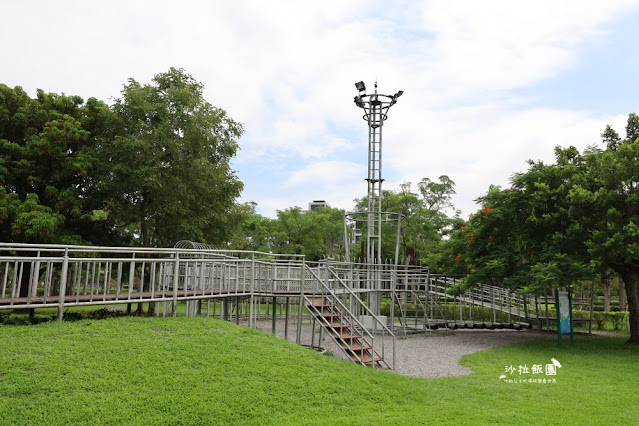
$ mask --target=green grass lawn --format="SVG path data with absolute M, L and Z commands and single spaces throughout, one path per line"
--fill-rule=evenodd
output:
M 48 307 L 35 309 L 33 320 L 25 312 L 16 314 L 9 310 L 0 311 L 0 325 L 24 325 L 37 324 L 50 321 L 57 321 L 57 307 Z M 64 310 L 64 314 L 65 320 L 76 320 L 84 318 L 92 319 L 93 315 L 98 311 L 108 311 L 106 316 L 113 316 L 124 315 L 127 307 L 126 303 L 117 303 L 119 304 L 99 305 L 90 305 L 69 307 Z M 208 307 L 209 316 L 220 318 L 224 307 L 220 301 L 211 301 Z M 271 317 L 273 312 L 273 307 L 269 299 L 269 304 L 261 303 L 258 306 L 259 311 L 257 312 L 260 317 Z M 276 314 L 279 319 L 285 316 L 286 309 L 284 303 L 278 303 L 276 307 Z M 186 312 L 186 305 L 183 301 L 177 304 L 177 316 L 183 316 Z M 289 307 L 289 317 L 297 314 L 297 305 L 292 303 Z M 235 321 L 236 312 L 233 307 L 229 307 L 228 313 L 230 321 Z M 140 303 L 132 303 L 131 310 L 134 316 Z M 163 307 L 159 302 L 154 309 L 162 315 Z M 202 315 L 206 315 L 207 304 L 204 301 L 201 308 Z M 147 315 L 149 304 L 143 303 L 143 316 Z M 167 312 L 171 317 L 171 309 L 169 305 Z M 304 313 L 308 313 L 307 309 L 303 308 Z M 241 317 L 246 315 L 241 313 Z
M 61 323 L 52 322 L 31 326 L 0 326 L 0 424 L 226 424 L 487 424 L 634 424 L 639 416 L 639 348 L 624 344 L 624 339 L 577 338 L 575 347 L 557 348 L 556 341 L 540 341 L 503 347 L 467 356 L 461 361 L 476 372 L 469 376 L 434 379 L 417 379 L 362 367 L 326 356 L 263 333 L 210 318 L 152 318 L 122 317 Z M 555 377 L 556 383 L 508 383 L 500 377 L 507 366 L 544 365 L 557 358 L 562 364 Z M 507 380 L 523 378 L 552 378 L 544 375 L 519 374 L 516 370 Z

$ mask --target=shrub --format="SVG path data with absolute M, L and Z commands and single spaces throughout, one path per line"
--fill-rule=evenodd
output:
M 111 311 L 107 308 L 102 308 L 88 313 L 87 316 L 88 317 L 92 319 L 104 319 L 106 318 L 118 316 L 117 312 Z
M 75 321 L 82 320 L 83 316 L 81 312 L 75 312 L 65 311 L 63 314 L 63 320 L 66 321 Z
M 609 314 L 608 312 L 612 325 L 613 329 L 616 331 L 625 328 L 626 318 L 628 313 L 626 312 L 610 312 Z
M 596 329 L 600 330 L 604 330 L 605 329 L 606 321 L 607 323 L 606 313 L 602 312 L 593 312 L 593 321 Z

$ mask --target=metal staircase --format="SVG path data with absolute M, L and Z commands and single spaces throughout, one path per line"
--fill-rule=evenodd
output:
M 373 341 L 369 342 L 365 333 L 361 332 L 362 328 L 350 316 L 348 312 L 343 312 L 339 305 L 331 303 L 330 297 L 306 299 L 306 307 L 311 314 L 352 361 L 364 365 L 386 366 L 384 359 L 373 351 Z
M 361 365 L 390 369 L 394 369 L 395 336 L 389 329 L 339 277 L 335 270 L 327 264 L 320 269 L 321 278 L 312 269 L 308 269 L 312 277 L 320 284 L 322 289 L 321 294 L 309 295 L 304 296 L 305 306 L 314 319 L 325 331 L 350 360 Z M 370 323 L 368 329 L 362 322 L 364 314 Z

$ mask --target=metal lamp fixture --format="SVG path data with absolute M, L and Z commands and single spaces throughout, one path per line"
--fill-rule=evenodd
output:
M 381 273 L 379 268 L 382 263 L 382 215 L 385 214 L 382 209 L 382 184 L 384 180 L 382 176 L 382 130 L 384 122 L 387 118 L 388 110 L 397 102 L 397 98 L 404 94 L 401 90 L 391 96 L 377 93 L 377 82 L 375 82 L 375 89 L 373 94 L 365 94 L 365 84 L 360 81 L 354 84 L 359 93 L 353 100 L 356 105 L 364 110 L 363 118 L 368 123 L 368 175 L 366 179 L 368 186 L 368 204 L 366 212 L 367 220 L 367 238 L 366 242 L 367 250 L 366 258 L 367 268 L 367 280 L 371 289 L 381 290 Z M 368 304 L 374 312 L 379 313 L 381 296 L 373 291 L 369 296 Z M 398 227 L 402 219 L 398 218 Z M 398 217 L 397 213 L 392 213 Z

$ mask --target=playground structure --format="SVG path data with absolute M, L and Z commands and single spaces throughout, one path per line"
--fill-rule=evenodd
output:
M 384 180 L 382 173 L 382 132 L 384 123 L 388 116 L 388 112 L 404 91 L 399 91 L 391 96 L 378 93 L 377 81 L 374 86 L 374 93 L 367 94 L 364 82 L 360 81 L 354 84 L 359 93 L 354 99 L 355 104 L 364 111 L 363 119 L 367 122 L 368 132 L 368 159 L 367 186 L 367 209 L 363 212 L 355 212 L 349 215 L 352 221 L 357 221 L 357 215 L 366 215 L 366 287 L 373 290 L 382 288 L 382 279 L 381 275 L 382 267 L 382 219 L 394 218 L 398 224 L 395 266 L 397 265 L 398 246 L 401 223 L 401 215 L 393 212 L 384 212 L 382 206 L 382 184 Z M 377 291 L 368 293 L 368 304 L 375 313 L 379 314 L 381 300 Z M 345 251 L 347 257 L 349 255 L 348 240 L 344 231 Z M 346 215 L 344 219 L 346 227 Z M 391 305 L 392 310 L 395 305 Z
M 184 302 L 186 315 L 216 315 L 235 322 L 246 321 L 250 327 L 256 327 L 256 322 L 270 313 L 274 322 L 276 314 L 275 306 L 286 305 L 285 318 L 287 339 L 289 326 L 295 330 L 295 342 L 316 348 L 314 332 L 310 342 L 303 341 L 301 334 L 302 321 L 307 321 L 320 331 L 319 342 L 323 333 L 328 333 L 352 360 L 361 364 L 392 368 L 394 341 L 394 334 L 359 298 L 358 294 L 339 278 L 329 263 L 313 265 L 306 263 L 303 256 L 221 250 L 176 248 L 168 249 L 17 244 L 0 243 L 0 310 L 56 308 L 58 319 L 63 319 L 65 309 L 78 306 L 152 304 L 156 316 L 177 315 L 178 305 Z M 366 328 L 361 322 L 365 315 L 373 329 Z
M 524 328 L 536 323 L 539 328 L 554 320 L 547 312 L 553 298 L 535 303 L 533 297 L 490 286 L 481 286 L 457 296 L 446 291 L 458 279 L 430 274 L 427 268 L 411 267 L 398 269 L 389 264 L 381 264 L 374 272 L 379 279 L 380 287 L 371 289 L 367 284 L 369 265 L 327 260 L 317 263 L 308 263 L 302 256 L 206 249 L 171 248 L 167 249 L 18 244 L 0 243 L 0 311 L 53 308 L 61 320 L 69 307 L 118 305 L 121 309 L 133 303 L 153 303 L 155 316 L 177 316 L 179 307 L 184 306 L 184 314 L 214 316 L 255 328 L 258 321 L 272 321 L 272 331 L 283 322 L 284 337 L 302 345 L 318 347 L 324 336 L 331 338 L 353 362 L 392 369 L 395 361 L 395 336 L 399 334 L 465 327 L 476 328 Z M 383 308 L 381 314 L 374 313 L 364 301 L 374 292 L 383 307 L 395 299 L 398 315 L 389 315 Z M 312 327 L 313 333 L 302 335 L 302 326 Z
M 183 305 L 186 316 L 207 315 L 256 328 L 259 322 L 270 321 L 272 334 L 283 322 L 283 336 L 299 344 L 318 349 L 327 335 L 347 358 L 359 364 L 390 369 L 395 367 L 395 340 L 398 333 L 428 332 L 439 329 L 472 328 L 524 328 L 533 326 L 550 328 L 554 298 L 547 295 L 542 299 L 494 286 L 482 285 L 461 293 L 456 291 L 459 278 L 432 274 L 427 267 L 398 265 L 399 243 L 397 239 L 394 263 L 384 263 L 381 256 L 382 220 L 396 220 L 399 238 L 402 218 L 400 214 L 382 211 L 382 127 L 389 111 L 403 91 L 391 96 L 378 94 L 376 83 L 374 93 L 366 95 L 364 83 L 358 82 L 355 104 L 363 109 L 369 132 L 368 178 L 368 205 L 366 211 L 344 214 L 345 261 L 326 259 L 320 262 L 308 263 L 303 255 L 282 255 L 258 252 L 224 250 L 200 243 L 180 240 L 173 248 L 139 248 L 0 243 L 0 312 L 14 310 L 56 309 L 59 321 L 68 308 L 84 306 L 117 306 L 131 311 L 132 304 L 148 304 L 148 311 L 157 316 L 176 316 Z M 347 217 L 354 222 L 365 216 L 367 254 L 365 263 L 351 262 L 348 257 Z M 301 333 L 304 327 L 312 329 L 310 333 Z M 592 325 L 592 296 L 590 305 Z

